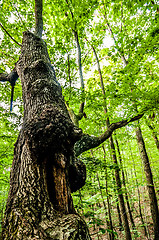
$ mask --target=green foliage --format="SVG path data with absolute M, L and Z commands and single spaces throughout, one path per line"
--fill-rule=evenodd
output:
M 92 135 L 99 136 L 106 130 L 106 119 L 109 117 L 111 123 L 135 116 L 137 111 L 146 112 L 141 124 L 147 148 L 151 161 L 152 170 L 156 189 L 159 190 L 159 175 L 158 152 L 150 129 L 146 126 L 145 119 L 154 124 L 154 131 L 158 133 L 159 79 L 158 67 L 159 53 L 159 18 L 157 1 L 149 1 L 143 0 L 133 1 L 82 0 L 55 1 L 45 0 L 43 14 L 44 26 L 44 32 L 43 37 L 47 44 L 51 62 L 55 69 L 57 78 L 62 87 L 65 100 L 77 115 L 79 109 L 79 105 L 82 101 L 78 71 L 77 50 L 74 33 L 78 33 L 81 50 L 82 63 L 85 86 L 85 106 L 84 111 L 87 116 L 80 121 L 80 127 L 84 132 Z M 86 152 L 80 157 L 87 167 L 87 177 L 86 184 L 80 191 L 73 194 L 74 204 L 78 212 L 82 214 L 87 221 L 90 228 L 106 237 L 111 231 L 106 224 L 108 217 L 108 209 L 103 206 L 109 199 L 111 203 L 111 211 L 114 229 L 114 234 L 117 239 L 123 239 L 118 231 L 117 196 L 117 189 L 114 178 L 114 172 L 117 166 L 112 162 L 112 154 L 108 141 L 104 142 L 105 155 L 101 146 L 91 152 Z M 13 113 L 9 112 L 11 89 L 9 83 L 0 83 L 0 184 L 0 215 L 2 219 L 9 186 L 9 174 L 13 157 L 13 150 L 22 119 L 22 96 L 20 80 L 18 80 L 15 87 Z M 146 216 L 145 208 L 148 204 L 147 197 L 145 177 L 143 173 L 143 168 L 135 138 L 135 122 L 126 128 L 121 129 L 116 132 L 122 155 L 123 165 L 119 164 L 120 176 L 124 170 L 126 178 L 126 184 L 131 201 L 130 205 L 134 209 L 133 216 L 137 218 L 138 204 L 139 199 L 137 193 L 138 189 L 142 191 L 142 211 Z M 21 44 L 23 31 L 33 31 L 34 25 L 34 1 L 17 0 L 19 1 L 1 0 L 0 5 L 0 22 L 6 30 L 17 42 Z M 18 60 L 20 52 L 20 46 L 15 43 L 1 27 L 0 32 L 0 73 L 11 71 Z M 98 56 L 102 74 L 108 112 L 105 114 L 104 110 L 105 106 L 97 63 L 92 50 L 93 45 Z M 127 191 L 122 185 L 121 191 L 124 195 Z M 137 221 L 139 232 L 141 225 Z M 152 117 L 155 111 L 155 117 Z

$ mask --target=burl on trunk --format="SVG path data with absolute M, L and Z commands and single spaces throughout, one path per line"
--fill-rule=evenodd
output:
M 10 189 L 4 218 L 2 235 L 4 240 L 19 239 L 57 239 L 61 240 L 74 239 L 91 239 L 86 225 L 82 218 L 77 214 L 74 209 L 71 195 L 71 191 L 75 191 L 81 187 L 84 183 L 85 177 L 85 166 L 81 163 L 77 163 L 74 159 L 73 147 L 75 142 L 80 139 L 82 131 L 73 125 L 68 114 L 62 95 L 61 87 L 56 80 L 53 68 L 51 65 L 45 42 L 40 38 L 29 32 L 25 32 L 23 36 L 23 40 L 20 58 L 16 65 L 16 70 L 21 80 L 23 92 L 24 110 L 24 116 L 23 125 L 16 143 L 14 153 L 14 158 L 11 172 Z

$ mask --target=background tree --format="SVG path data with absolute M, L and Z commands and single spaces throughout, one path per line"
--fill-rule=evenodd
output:
M 14 139 L 8 137 L 21 128 L 20 134 L 15 147 L 15 155 L 11 175 L 11 186 L 6 211 L 4 224 L 8 227 L 9 219 L 20 227 L 24 224 L 26 230 L 23 234 L 28 238 L 47 235 L 53 239 L 54 231 L 50 232 L 51 227 L 56 225 L 56 233 L 58 226 L 54 222 L 55 212 L 61 216 L 60 221 L 64 221 L 69 218 L 72 224 L 77 218 L 84 228 L 82 233 L 85 240 L 88 232 L 85 223 L 75 213 L 72 203 L 70 191 L 75 191 L 83 185 L 85 180 L 85 168 L 82 162 L 74 158 L 73 147 L 76 157 L 90 148 L 98 147 L 94 154 L 94 161 L 89 156 L 89 152 L 83 154 L 80 158 L 87 164 L 88 179 L 84 189 L 74 195 L 75 205 L 78 209 L 78 195 L 82 209 L 82 214 L 89 218 L 91 228 L 91 214 L 93 227 L 98 232 L 97 236 L 99 240 L 101 234 L 113 233 L 108 236 L 123 235 L 118 230 L 115 218 L 118 204 L 116 192 L 117 187 L 112 176 L 116 170 L 116 166 L 112 161 L 109 143 L 104 141 L 110 137 L 114 130 L 129 124 L 128 129 L 133 151 L 139 171 L 134 173 L 134 165 L 125 144 L 127 137 L 124 130 L 117 131 L 117 136 L 120 140 L 123 153 L 123 169 L 125 173 L 127 186 L 135 189 L 133 178 L 137 179 L 139 200 L 146 197 L 146 192 L 140 196 L 142 189 L 141 183 L 145 182 L 142 172 L 141 163 L 138 157 L 134 140 L 134 126 L 132 122 L 142 117 L 144 112 L 148 110 L 148 116 L 155 111 L 156 123 L 158 118 L 157 107 L 158 102 L 157 61 L 158 57 L 157 38 L 158 9 L 155 2 L 124 2 L 113 1 L 109 2 L 95 1 L 88 2 L 76 1 L 60 1 L 60 4 L 45 2 L 44 9 L 44 24 L 42 24 L 42 17 L 38 13 L 43 9 L 36 3 L 35 7 L 32 2 L 18 1 L 14 3 L 3 1 L 1 5 L 1 28 L 3 32 L 1 42 L 1 70 L 0 81 L 6 81 L 2 85 L 0 98 L 2 103 L 1 108 L 2 158 L 2 167 L 1 171 L 4 184 L 4 175 L 8 183 L 8 173 L 12 156 L 5 150 L 12 148 Z M 91 45 L 96 49 L 101 67 L 109 113 L 105 114 L 103 110 L 105 107 L 101 90 L 99 75 L 95 68 L 96 63 L 91 50 Z M 84 99 L 77 74 L 79 66 L 77 60 L 77 42 L 71 32 L 77 31 L 80 45 L 85 87 Z M 73 125 L 68 114 L 71 108 L 77 116 L 79 112 L 79 103 L 83 102 L 85 98 L 85 110 L 87 118 L 82 119 L 78 122 L 84 133 Z M 20 94 L 21 90 L 18 79 L 14 89 L 14 98 L 12 115 L 7 111 L 10 101 L 10 89 L 19 74 L 22 85 L 24 105 L 24 120 L 22 124 L 22 109 Z M 107 218 L 103 221 L 98 208 L 103 207 L 106 213 L 105 197 L 110 200 L 109 209 L 109 217 L 112 221 L 113 230 L 108 227 L 102 227 Z M 151 153 L 150 159 L 152 170 L 154 174 L 154 186 L 157 190 L 157 163 L 155 163 L 156 155 L 153 144 L 145 145 Z M 36 15 L 36 35 L 42 36 L 42 25 L 44 29 L 43 38 L 47 44 L 50 60 L 45 45 L 40 39 L 27 31 L 24 35 L 22 43 L 22 31 L 27 30 L 33 31 L 34 16 L 33 12 L 34 6 Z M 135 199 L 135 191 L 129 191 L 131 209 L 135 209 L 134 205 Z M 69 109 L 66 109 L 56 77 L 58 78 L 63 88 L 63 93 Z M 104 155 L 108 158 L 106 165 L 103 161 L 103 150 L 99 147 L 102 142 L 106 148 Z M 62 236 L 65 227 L 58 231 L 58 239 L 66 239 L 66 235 Z M 143 134 L 150 133 L 145 127 L 145 123 L 141 119 Z M 148 216 L 143 203 L 140 215 Z M 107 118 L 111 120 L 108 129 L 104 128 Z M 105 196 L 102 190 L 104 186 L 103 178 L 106 174 Z M 146 225 L 147 236 L 152 235 L 150 227 Z M 34 230 L 29 237 L 28 229 L 34 225 Z M 115 41 L 108 47 L 106 43 L 111 38 Z M 8 191 L 3 183 L 2 188 L 3 193 Z M 124 196 L 125 188 L 121 186 L 120 190 Z M 71 239 L 77 238 L 76 229 Z M 134 107 L 134 100 L 138 110 L 138 116 Z M 136 219 L 135 210 L 133 210 L 132 218 Z M 15 239 L 17 239 L 16 232 L 12 229 Z M 152 220 L 145 218 L 145 224 Z M 94 196 L 89 201 L 89 193 Z M 103 170 L 102 166 L 106 167 L 107 174 Z M 24 219 L 29 219 L 28 214 L 32 220 L 28 222 Z M 137 229 L 140 233 L 140 227 L 137 223 Z M 49 208 L 49 215 L 44 217 Z M 5 234 L 11 230 L 6 228 Z M 21 41 L 23 50 L 20 52 Z M 19 172 L 18 178 L 14 171 Z M 69 238 L 70 229 L 66 234 Z M 19 200 L 24 195 L 24 201 Z M 88 208 L 92 214 L 87 213 Z M 85 38 L 92 44 L 89 45 Z M 18 123 L 23 125 L 19 128 Z M 67 213 L 64 218 L 63 212 Z M 125 159 L 129 159 L 129 164 Z M 96 166 L 100 166 L 97 171 Z

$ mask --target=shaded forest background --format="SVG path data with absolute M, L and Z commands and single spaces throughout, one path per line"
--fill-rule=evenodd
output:
M 115 149 L 113 149 L 110 140 L 106 141 L 98 147 L 84 153 L 78 157 L 87 165 L 87 179 L 84 187 L 73 194 L 74 204 L 77 211 L 85 218 L 90 230 L 93 239 L 111 239 L 113 228 L 113 237 L 119 239 L 124 239 L 123 225 L 119 205 L 118 194 L 123 194 L 132 235 L 133 239 L 153 239 L 153 224 L 150 206 L 150 200 L 147 190 L 148 183 L 146 178 L 143 157 L 137 131 L 141 130 L 153 177 L 153 181 L 157 198 L 159 200 L 159 135 L 159 114 L 158 110 L 159 98 L 159 62 L 159 16 L 158 1 L 98 1 L 94 0 L 78 1 L 61 0 L 53 2 L 45 1 L 43 14 L 44 22 L 44 39 L 47 45 L 52 64 L 55 68 L 56 76 L 62 87 L 67 107 L 75 123 L 85 132 L 91 135 L 98 136 L 105 132 L 109 124 L 130 118 L 138 113 L 144 114 L 140 120 L 129 124 L 125 127 L 117 130 L 113 135 Z M 0 218 L 2 220 L 9 188 L 9 178 L 13 155 L 14 144 L 21 128 L 23 111 L 22 94 L 19 78 L 14 87 L 14 97 L 12 113 L 10 112 L 11 88 L 10 83 L 1 83 L 0 88 Z M 19 56 L 22 32 L 26 30 L 32 30 L 34 4 L 30 1 L 5 1 L 0 1 L 0 73 L 12 71 Z M 116 183 L 115 174 L 118 169 L 122 185 L 120 190 Z M 84 106 L 84 114 L 80 115 L 79 107 Z M 114 154 L 117 158 L 117 162 L 114 161 Z

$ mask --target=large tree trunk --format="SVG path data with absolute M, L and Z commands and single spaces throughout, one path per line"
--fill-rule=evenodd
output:
M 3 224 L 3 230 L 2 235 L 4 240 L 15 239 L 15 240 L 44 239 L 57 239 L 61 240 L 74 239 L 91 239 L 86 225 L 79 215 L 77 215 L 74 209 L 71 195 L 71 191 L 79 189 L 84 182 L 85 174 L 85 169 L 83 165 L 76 164 L 74 161 L 73 151 L 74 143 L 81 138 L 81 130 L 74 126 L 69 117 L 62 95 L 61 88 L 56 79 L 48 55 L 46 45 L 43 40 L 29 32 L 24 32 L 21 54 L 20 58 L 16 65 L 16 69 L 22 83 L 24 107 L 24 122 L 15 146 L 13 163 L 11 172 L 10 189 Z M 82 177 L 82 184 L 77 178 L 78 172 Z M 68 175 L 71 170 L 71 176 Z

